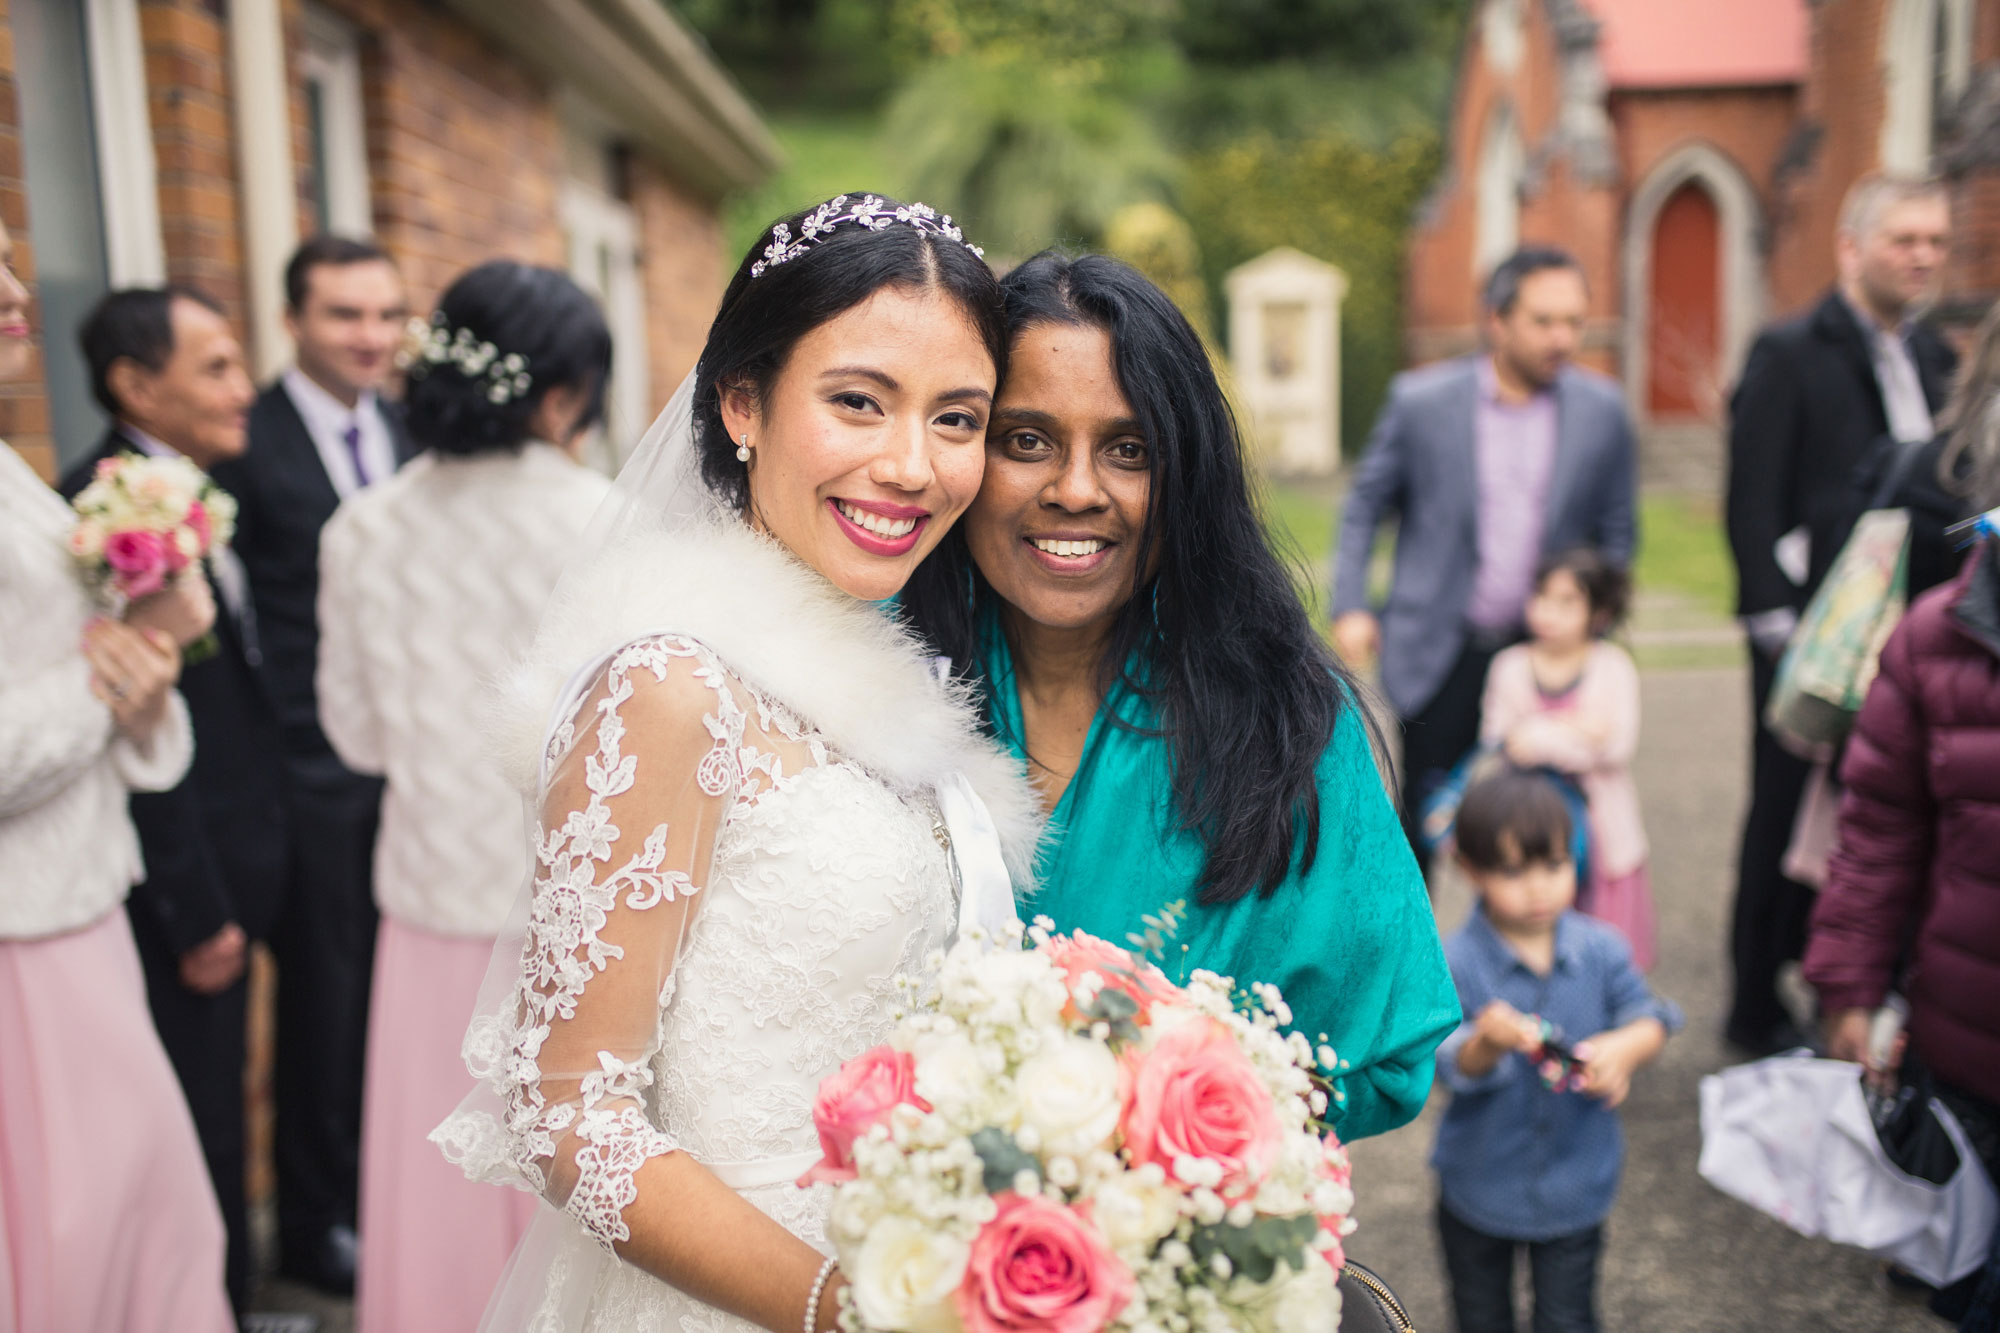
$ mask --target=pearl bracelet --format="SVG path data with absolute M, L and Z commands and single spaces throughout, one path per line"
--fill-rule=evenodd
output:
M 826 1285 L 838 1264 L 837 1257 L 827 1257 L 819 1270 L 811 1289 L 805 1310 L 803 1326 L 803 1333 L 815 1333 L 820 1303 Z

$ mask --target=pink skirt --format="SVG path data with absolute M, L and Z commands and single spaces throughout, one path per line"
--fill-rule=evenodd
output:
M 1657 960 L 1657 923 L 1647 867 L 1642 863 L 1636 870 L 1614 877 L 1592 875 L 1588 895 L 1578 904 L 1579 910 L 1617 929 L 1630 943 L 1636 965 L 1642 972 L 1650 972 Z
M 356 1333 L 451 1333 L 475 1330 L 505 1266 L 540 1202 L 524 1192 L 469 1181 L 427 1138 L 473 1088 L 459 1051 L 494 949 L 490 940 L 433 934 L 382 915 L 373 971 L 362 1134 Z
M 41 940 L 0 940 L 0 1327 L 20 1331 L 90 1330 L 94 1333 L 223 1333 L 236 1329 L 224 1288 L 224 1225 L 184 1096 L 151 1022 L 140 963 L 123 909 L 77 931 Z

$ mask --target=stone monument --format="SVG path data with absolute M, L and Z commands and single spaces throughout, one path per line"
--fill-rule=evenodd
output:
M 1253 458 L 1272 474 L 1297 476 L 1331 476 L 1340 466 L 1340 310 L 1349 282 L 1341 269 L 1288 247 L 1278 247 L 1232 270 L 1226 277 L 1231 362 L 1240 403 L 1246 413 Z

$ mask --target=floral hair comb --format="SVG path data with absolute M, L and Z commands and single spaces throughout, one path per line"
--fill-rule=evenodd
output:
M 493 343 L 479 340 L 463 325 L 454 331 L 440 310 L 429 317 L 413 316 L 406 326 L 403 345 L 397 355 L 397 365 L 413 378 L 423 378 L 433 367 L 451 364 L 468 380 L 483 381 L 487 400 L 501 406 L 526 394 L 532 385 L 527 359 L 516 352 L 502 356 Z
M 844 193 L 816 207 L 800 221 L 798 237 L 793 238 L 789 223 L 780 222 L 772 228 L 771 240 L 751 269 L 752 280 L 762 276 L 768 269 L 797 258 L 840 225 L 850 223 L 878 232 L 899 225 L 957 242 L 983 260 L 983 249 L 968 242 L 949 215 L 941 215 L 925 204 L 891 205 L 878 196 L 868 195 L 856 200 Z

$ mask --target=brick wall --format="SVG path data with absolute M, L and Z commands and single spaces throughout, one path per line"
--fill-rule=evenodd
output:
M 213 7 L 202 0 L 142 0 L 139 10 L 158 182 L 162 232 L 169 280 L 194 284 L 221 302 L 241 338 L 245 330 L 245 285 L 226 32 Z
M 377 236 L 397 257 L 409 282 L 413 308 L 425 309 L 459 272 L 488 258 L 504 257 L 561 267 L 567 262 L 557 202 L 565 173 L 562 123 L 552 91 L 446 12 L 384 0 L 327 0 L 328 6 L 360 28 L 372 201 Z M 716 203 L 692 193 L 657 165 L 635 153 L 625 182 L 640 228 L 648 328 L 649 380 L 653 401 L 664 403 L 697 357 L 725 279 L 721 224 Z M 301 0 L 288 0 L 286 13 L 294 76 L 295 159 L 299 173 L 302 235 L 312 231 L 309 142 L 302 82 L 295 72 L 303 49 Z
M 723 227 L 714 205 L 690 194 L 650 161 L 635 157 L 628 172 L 632 205 L 638 218 L 646 300 L 652 401 L 664 405 L 697 360 L 726 282 L 725 265 L 738 257 L 724 254 Z
M 363 30 L 363 93 L 376 236 L 400 259 L 415 307 L 424 308 L 461 271 L 482 260 L 499 257 L 560 266 L 565 258 L 556 200 L 563 173 L 561 131 L 551 92 L 504 54 L 440 9 L 385 0 L 334 0 L 327 6 Z M 300 171 L 310 170 L 303 134 L 298 141 Z
M 1789 87 L 1617 93 L 1609 100 L 1622 178 L 1635 190 L 1668 156 L 1695 141 L 1713 146 L 1740 168 L 1758 194 L 1761 210 L 1769 218 L 1778 161 L 1792 133 L 1797 114 L 1798 92 Z
M 1592 288 L 1592 318 L 1584 361 L 1606 370 L 1616 362 L 1617 230 L 1619 199 L 1614 191 L 1574 177 L 1564 159 L 1545 160 L 1546 144 L 1556 129 L 1562 74 L 1557 40 L 1543 3 L 1524 6 L 1525 49 L 1516 69 L 1504 75 L 1493 68 L 1475 31 L 1465 46 L 1448 136 L 1446 169 L 1412 235 L 1406 281 L 1406 354 L 1417 362 L 1465 351 L 1478 343 L 1478 281 L 1473 271 L 1479 158 L 1488 120 L 1504 102 L 1512 104 L 1527 158 L 1529 182 L 1520 206 L 1520 239 L 1560 243 L 1576 253 Z
M 15 249 L 15 268 L 23 281 L 33 290 L 35 269 L 33 247 L 28 227 L 19 126 L 18 94 L 14 76 L 15 60 L 8 0 L 0 0 L 0 217 L 12 235 Z M 0 437 L 15 449 L 46 478 L 53 479 L 55 464 L 39 349 L 21 381 L 0 385 Z M 40 311 L 31 311 L 31 325 L 41 331 Z
M 1882 77 L 1882 34 L 1889 0 L 1826 0 L 1812 7 L 1812 60 L 1804 92 L 1797 150 L 1803 162 L 1783 177 L 1771 273 L 1773 310 L 1792 311 L 1808 305 L 1836 279 L 1835 236 L 1841 199 L 1855 179 L 1876 168 L 1885 101 Z M 1945 278 L 1946 302 L 1968 309 L 2000 296 L 2000 224 L 1995 211 L 2000 201 L 2000 167 L 1989 162 L 1951 180 L 1955 236 Z M 1974 81 L 1992 77 L 2000 58 L 2000 5 L 1974 3 Z

